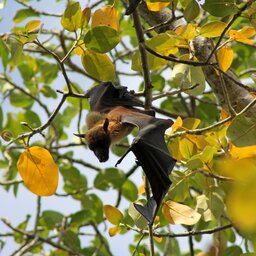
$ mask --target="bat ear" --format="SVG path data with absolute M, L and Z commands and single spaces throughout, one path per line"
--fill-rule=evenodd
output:
M 74 135 L 80 138 L 84 138 L 83 139 L 85 138 L 85 134 L 80 134 L 74 133 Z
M 109 120 L 110 119 L 106 118 L 104 123 L 103 126 L 104 131 L 107 133 L 109 124 Z

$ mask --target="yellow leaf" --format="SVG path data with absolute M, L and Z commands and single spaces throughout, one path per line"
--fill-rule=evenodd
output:
M 256 30 L 251 26 L 244 26 L 240 31 L 239 29 L 239 33 L 248 38 L 252 37 L 256 34 Z
M 77 29 L 81 27 L 82 17 L 82 12 L 81 7 L 79 2 L 77 2 L 69 1 L 69 2 L 61 18 L 61 24 L 63 27 L 65 29 L 71 32 L 75 32 Z
M 111 237 L 112 237 L 116 235 L 122 231 L 121 227 L 117 226 L 109 228 L 108 232 Z
M 83 9 L 81 17 L 81 25 L 85 30 L 89 22 L 91 15 L 91 9 L 88 7 L 87 7 Z
M 233 52 L 232 48 L 226 45 L 227 46 L 224 46 L 217 51 L 217 55 L 218 61 L 220 67 L 224 72 L 228 70 L 231 65 L 233 61 Z
M 183 158 L 184 159 L 188 160 L 189 159 L 196 153 L 196 145 L 185 137 L 181 138 L 181 139 L 179 143 L 179 149 L 181 154 Z
M 58 183 L 58 168 L 48 150 L 37 146 L 35 146 L 25 150 L 20 156 L 17 163 L 17 167 L 20 174 L 25 184 L 30 191 L 40 196 L 49 196 L 55 193 Z
M 189 24 L 182 26 L 178 27 L 175 31 L 175 33 L 183 39 L 190 41 L 190 40 L 194 39 L 194 38 L 197 34 L 196 30 L 197 26 L 196 24 Z
M 194 143 L 199 151 L 203 150 L 209 143 L 205 140 L 205 136 L 203 135 L 196 135 L 188 134 L 187 133 L 186 138 L 189 140 Z
M 158 242 L 159 243 L 161 243 L 163 239 L 162 237 L 153 236 L 154 240 Z
M 119 225 L 123 218 L 123 215 L 117 208 L 110 205 L 104 205 L 103 209 L 106 217 L 109 222 L 114 225 Z
M 172 126 L 172 131 L 174 132 L 178 129 L 182 127 L 183 123 L 183 122 L 180 116 L 178 116 L 176 120 Z
M 172 157 L 178 161 L 178 162 L 182 160 L 183 157 L 182 157 L 180 149 L 180 139 L 181 138 L 177 137 L 175 138 L 171 141 L 168 144 L 168 150 L 169 150 Z
M 170 5 L 170 2 L 152 2 L 146 1 L 146 4 L 149 10 L 152 11 L 156 11 L 154 12 L 160 11 Z
M 223 22 L 219 21 L 215 21 L 208 23 L 201 27 L 200 31 L 200 35 L 204 37 L 211 37 L 209 38 L 219 37 L 221 35 L 225 28 L 227 24 Z
M 232 221 L 236 227 L 246 232 L 256 231 L 256 198 L 255 196 L 256 192 L 256 188 L 255 184 L 256 182 L 255 165 L 253 170 L 251 170 L 251 174 L 249 178 L 242 182 L 238 182 L 233 184 L 232 188 L 230 189 L 227 197 L 226 206 Z
M 223 120 L 229 117 L 230 116 L 229 113 L 222 108 L 220 114 L 220 119 Z M 230 123 L 229 121 L 228 123 Z
M 139 189 L 139 194 L 144 194 L 145 192 L 145 185 L 144 184 L 140 186 Z
M 85 45 L 83 41 L 81 41 L 81 43 L 80 41 L 74 50 L 75 53 L 79 56 L 83 55 L 85 52 Z
M 111 27 L 117 31 L 118 31 L 119 25 L 119 23 L 116 9 L 115 7 L 110 5 L 107 5 L 103 7 L 102 8 L 95 11 L 92 17 L 92 24 L 91 26 L 92 28 L 98 26 L 107 26 Z
M 170 224 L 176 224 L 193 225 L 197 223 L 201 217 L 201 215 L 193 209 L 185 205 L 177 203 L 173 201 L 166 201 L 163 206 L 162 211 L 163 209 L 163 214 L 164 216 Z
M 242 42 L 243 43 L 252 45 L 255 41 L 256 40 L 251 40 L 247 38 L 250 37 L 254 35 L 255 33 L 255 29 L 253 32 L 251 29 L 247 28 L 243 29 L 245 30 L 240 30 L 238 31 L 234 30 L 230 30 L 229 33 L 230 38 L 239 42 Z
M 237 147 L 231 143 L 230 142 L 230 147 L 229 152 L 232 157 L 238 159 L 253 157 L 255 157 L 256 155 L 256 147 L 255 145 L 246 147 Z
M 41 22 L 40 20 L 33 20 L 29 21 L 25 26 L 25 30 L 26 28 L 27 32 L 32 32 L 34 31 L 40 26 Z

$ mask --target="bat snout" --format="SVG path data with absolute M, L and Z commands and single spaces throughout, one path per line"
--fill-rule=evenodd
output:
M 109 154 L 108 150 L 102 149 L 96 149 L 98 150 L 94 150 L 94 153 L 100 162 L 106 162 L 109 158 Z
M 103 156 L 99 158 L 98 156 L 98 158 L 100 162 L 106 162 L 107 161 L 109 157 L 107 156 Z

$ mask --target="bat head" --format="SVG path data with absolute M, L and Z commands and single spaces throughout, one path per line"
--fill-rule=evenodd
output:
M 86 139 L 89 149 L 93 151 L 95 155 L 99 160 L 101 162 L 105 162 L 108 160 L 109 156 L 109 152 L 110 142 L 111 144 L 110 136 L 108 130 L 109 120 L 106 118 L 103 124 L 92 128 L 86 133 Z

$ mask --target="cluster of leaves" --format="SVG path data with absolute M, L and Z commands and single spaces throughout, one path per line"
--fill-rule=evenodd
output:
M 1 142 L 2 157 L 0 163 L 3 174 L 1 183 L 8 192 L 11 188 L 17 197 L 21 181 L 17 180 L 17 170 L 28 189 L 38 196 L 68 196 L 80 202 L 81 209 L 67 216 L 55 210 L 41 211 L 39 197 L 35 227 L 32 233 L 28 228 L 29 216 L 16 227 L 3 218 L 3 223 L 11 229 L 15 242 L 33 254 L 43 252 L 45 243 L 51 245 L 50 255 L 112 255 L 111 250 L 100 228 L 107 219 L 113 226 L 108 229 L 109 236 L 134 232 L 135 240 L 130 242 L 129 250 L 132 254 L 149 255 L 149 247 L 141 242 L 148 234 L 146 221 L 135 209 L 132 202 L 145 203 L 145 192 L 144 183 L 140 188 L 129 178 L 136 170 L 135 166 L 129 172 L 114 168 L 103 169 L 90 163 L 89 156 L 82 160 L 76 158 L 73 147 L 84 146 L 81 142 L 70 143 L 67 129 L 75 122 L 79 130 L 83 110 L 88 110 L 88 103 L 81 99 L 85 90 L 95 81 L 117 81 L 123 79 L 122 75 L 141 75 L 145 73 L 141 52 L 131 18 L 123 16 L 124 8 L 121 2 L 82 8 L 79 2 L 69 1 L 63 14 L 57 17 L 64 31 L 56 33 L 43 27 L 41 17 L 52 14 L 38 11 L 23 1 L 19 1 L 27 8 L 18 11 L 13 19 L 15 25 L 11 32 L 0 36 L 0 54 L 4 71 L 0 76 L 1 93 L 15 110 L 8 112 L 0 107 L 0 127 L 2 139 L 11 143 Z M 195 0 L 152 1 L 146 2 L 148 10 L 157 12 L 167 7 L 171 10 L 173 15 L 171 22 L 184 18 L 185 23 L 174 29 L 158 33 L 144 21 L 145 42 L 143 46 L 147 51 L 148 71 L 154 86 L 152 100 L 161 99 L 160 108 L 154 107 L 160 113 L 177 118 L 171 130 L 167 132 L 167 144 L 171 154 L 177 161 L 177 166 L 171 175 L 172 185 L 153 226 L 153 236 L 160 254 L 169 248 L 171 255 L 184 255 L 178 244 L 178 235 L 191 236 L 190 243 L 201 240 L 204 233 L 215 233 L 212 250 L 218 250 L 220 255 L 241 255 L 244 251 L 236 245 L 237 231 L 245 238 L 245 255 L 250 255 L 247 243 L 256 246 L 255 198 L 256 164 L 255 118 L 246 116 L 246 108 L 235 116 L 219 114 L 213 91 L 205 91 L 206 78 L 203 71 L 204 65 L 214 65 L 216 76 L 221 76 L 232 67 L 237 73 L 253 66 L 255 41 L 256 3 L 249 4 L 242 16 L 239 12 L 247 2 L 239 3 L 233 0 L 207 0 L 201 5 Z M 199 37 L 210 38 L 217 47 L 213 53 L 216 57 L 216 63 L 200 63 L 195 56 L 192 41 Z M 117 202 L 115 206 L 103 203 L 98 191 L 117 191 Z M 70 80 L 72 72 L 83 75 L 88 82 L 86 86 Z M 169 232 L 169 224 L 183 226 L 187 233 L 175 234 Z M 83 245 L 80 238 L 87 235 L 87 228 L 94 232 L 90 245 Z M 91 187 L 85 173 L 89 169 L 96 171 Z M 127 209 L 119 210 L 120 201 L 124 198 L 131 202 Z M 62 193 L 56 193 L 59 175 L 64 184 Z M 116 147 L 111 151 L 118 156 L 122 154 L 124 147 Z M 118 65 L 128 63 L 127 69 L 133 72 L 123 72 Z M 60 85 L 57 79 L 61 74 L 66 84 Z M 41 134 L 42 138 L 36 142 L 36 134 Z M 56 90 L 62 97 L 59 102 Z M 165 22 L 155 28 L 165 27 Z M 45 113 L 39 115 L 38 107 Z M 0 248 L 5 243 L 1 239 Z M 81 57 L 81 61 L 77 61 L 77 56 Z

